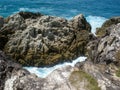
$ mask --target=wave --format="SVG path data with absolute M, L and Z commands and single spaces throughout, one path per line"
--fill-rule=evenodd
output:
M 41 78 L 45 78 L 47 76 L 56 69 L 58 68 L 65 67 L 67 65 L 69 65 L 73 67 L 77 62 L 80 62 L 85 61 L 86 57 L 80 57 L 76 59 L 71 62 L 64 62 L 66 63 L 56 65 L 52 67 L 46 67 L 42 68 L 38 67 L 23 67 L 26 69 L 31 73 L 33 73 L 37 75 L 37 76 Z
M 49 9 L 44 7 L 43 7 L 39 8 L 19 8 L 19 11 L 25 11 L 38 12 L 49 12 L 54 10 L 50 8 Z
M 101 27 L 103 23 L 107 20 L 107 18 L 98 16 L 90 16 L 92 15 L 86 17 L 87 20 L 90 24 L 92 28 L 91 31 L 94 35 L 96 31 L 96 27 L 97 28 Z

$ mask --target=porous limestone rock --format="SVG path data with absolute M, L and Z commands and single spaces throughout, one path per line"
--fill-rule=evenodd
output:
M 91 40 L 87 47 L 88 51 L 88 57 L 92 59 L 91 60 L 95 63 L 104 63 L 108 64 L 113 63 L 117 65 L 120 63 L 120 62 L 117 58 L 116 60 L 117 55 L 116 57 L 117 54 L 116 54 L 120 49 L 120 23 L 116 24 L 118 25 L 112 25 L 112 26 L 108 28 L 108 32 L 106 32 L 104 37 L 98 38 L 92 41 Z
M 95 84 L 91 83 L 94 79 L 90 76 L 85 73 L 80 71 L 74 67 L 69 66 L 65 66 L 60 68 L 59 68 L 55 70 L 50 74 L 47 77 L 43 78 L 39 78 L 36 76 L 32 74 L 28 74 L 24 75 L 22 73 L 24 72 L 20 72 L 23 70 L 20 70 L 16 73 L 18 74 L 13 74 L 10 79 L 7 80 L 5 84 L 5 90 L 100 90 L 98 86 L 97 85 L 97 81 Z M 89 85 L 97 87 L 98 88 L 93 88 L 89 87 Z M 90 77 L 90 81 L 89 79 Z M 85 76 L 82 76 L 83 75 Z
M 109 20 L 108 20 L 104 23 L 101 29 L 102 30 L 105 30 L 105 32 L 103 31 L 103 34 L 99 37 L 97 37 L 90 41 L 87 46 L 87 54 L 86 54 L 88 58 L 87 58 L 86 62 L 81 65 L 81 67 L 83 70 L 84 71 L 92 76 L 97 80 L 98 84 L 101 88 L 101 90 L 120 90 L 120 18 L 118 17 L 116 17 Z M 103 28 L 103 26 L 104 26 L 106 27 Z M 79 66 L 78 64 L 77 66 Z
M 116 73 L 117 67 L 115 65 L 111 65 L 99 64 L 95 64 L 92 62 L 89 61 L 91 60 L 87 60 L 84 64 L 85 65 L 81 65 L 83 66 L 82 69 L 84 71 L 88 74 L 95 78 L 96 82 L 97 80 L 98 86 L 99 88 L 100 86 L 100 90 L 120 90 L 120 78 L 116 76 L 115 71 Z M 96 90 L 98 89 L 94 89 L 92 90 Z
M 101 28 L 97 28 L 96 35 L 99 37 L 104 36 L 106 33 L 108 29 L 109 31 L 109 27 L 113 25 L 115 25 L 119 23 L 120 23 L 120 17 L 119 16 L 117 17 L 113 17 L 109 19 L 104 22 Z
M 84 55 L 86 51 L 86 45 L 89 40 L 89 35 L 91 28 L 89 24 L 81 13 L 80 15 L 74 17 L 73 19 L 69 21 L 65 19 L 58 17 L 43 15 L 39 13 L 21 12 L 20 12 L 5 19 L 5 23 L 0 32 L 0 39 L 2 43 L 0 43 L 0 48 L 13 58 L 15 60 L 23 65 L 32 66 L 47 66 L 62 62 L 66 60 L 71 60 L 81 55 Z
M 9 78 L 11 78 L 11 74 L 16 71 L 20 69 L 21 67 L 22 66 L 18 64 L 13 62 L 12 60 L 1 51 L 0 52 L 0 90 L 3 90 L 4 88 L 5 81 Z M 10 83 L 11 83 L 11 82 L 10 81 Z

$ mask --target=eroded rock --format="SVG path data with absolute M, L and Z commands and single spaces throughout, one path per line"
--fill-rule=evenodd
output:
M 64 66 L 55 70 L 45 78 L 39 78 L 36 76 L 32 74 L 20 75 L 21 74 L 12 75 L 11 78 L 6 81 L 5 86 L 5 90 L 94 90 L 92 89 L 96 90 L 100 90 L 100 87 L 99 89 L 97 82 L 94 80 L 95 79 L 83 71 L 75 68 L 75 67 L 68 66 Z M 17 73 L 22 73 L 20 69 Z M 94 82 L 96 83 L 91 83 Z
M 101 90 L 119 90 L 120 88 L 120 77 L 119 79 L 120 73 L 120 41 L 120 21 L 119 17 L 116 17 L 106 21 L 103 25 L 102 28 L 99 29 L 104 30 L 106 30 L 102 32 L 103 34 L 98 37 L 95 38 L 88 43 L 87 48 L 87 55 L 88 57 L 86 62 L 82 65 L 82 69 L 87 73 L 94 77 L 97 80 L 98 84 L 101 88 Z
M 108 21 L 105 21 L 101 28 L 98 28 L 96 32 L 96 35 L 99 37 L 103 36 L 108 33 L 110 32 L 108 31 L 110 26 L 115 25 L 119 23 L 120 23 L 120 17 L 119 16 L 117 17 L 111 17 L 113 18 L 106 20 Z
M 108 64 L 110 63 L 119 64 L 119 60 L 116 59 L 116 53 L 119 51 L 120 47 L 119 49 L 120 45 L 120 24 L 116 24 L 118 25 L 114 25 L 110 27 L 109 28 L 109 34 L 106 34 L 105 36 L 101 38 L 97 38 L 97 39 L 92 41 L 89 43 L 87 49 L 88 47 L 88 54 L 89 52 L 88 57 L 96 63 L 104 63 Z
M 23 65 L 32 66 L 48 66 L 56 64 L 67 60 L 71 60 L 81 55 L 84 55 L 86 51 L 86 44 L 88 43 L 89 39 L 89 35 L 91 28 L 87 21 L 86 20 L 83 15 L 79 15 L 74 17 L 73 19 L 69 21 L 65 19 L 58 17 L 57 17 L 42 15 L 40 13 L 20 12 L 5 19 L 5 23 L 0 32 L 1 33 L 0 38 L 0 39 L 2 42 L 0 45 L 2 50 L 3 50 L 15 60 Z
M 5 81 L 9 78 L 10 78 L 12 73 L 20 69 L 21 67 L 22 66 L 18 64 L 13 62 L 12 60 L 1 51 L 0 52 L 0 90 L 3 90 L 4 88 Z

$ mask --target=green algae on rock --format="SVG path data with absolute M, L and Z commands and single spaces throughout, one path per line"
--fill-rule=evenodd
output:
M 118 70 L 116 72 L 116 76 L 119 77 L 120 77 L 120 68 L 118 68 Z
M 85 72 L 81 70 L 79 71 L 73 71 L 70 76 L 69 80 L 71 84 L 72 85 L 77 88 L 75 89 L 78 90 L 82 90 L 82 88 L 85 88 L 85 90 L 101 90 L 99 86 L 98 88 L 98 84 L 96 80 L 91 76 Z

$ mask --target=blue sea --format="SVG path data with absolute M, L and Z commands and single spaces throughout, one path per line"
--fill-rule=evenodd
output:
M 120 14 L 120 0 L 0 0 L 0 15 L 1 15 L 5 17 L 6 17 L 10 15 L 19 11 L 25 11 L 40 12 L 44 14 L 53 15 L 55 16 L 66 17 L 68 18 L 76 15 L 80 13 L 82 13 L 86 16 L 92 15 L 95 16 L 99 16 L 107 18 L 109 18 L 113 16 L 119 16 Z
M 120 0 L 0 0 L 0 15 L 6 17 L 12 14 L 16 13 L 20 11 L 24 11 L 39 12 L 48 15 L 50 15 L 62 17 L 69 19 L 70 19 L 76 15 L 80 14 L 81 12 L 86 17 L 88 21 L 92 26 L 92 32 L 95 33 L 95 31 L 96 27 L 100 27 L 105 20 L 114 16 L 120 16 Z
M 80 13 L 84 14 L 84 15 L 87 19 L 90 24 L 91 24 L 92 28 L 92 32 L 95 33 L 95 31 L 96 27 L 100 27 L 105 20 L 114 16 L 120 16 L 120 0 L 0 0 L 0 15 L 4 17 L 8 17 L 10 15 L 16 13 L 20 11 L 24 11 L 39 12 L 43 14 L 56 16 L 63 17 L 67 19 L 70 19 L 76 15 L 80 14 Z
M 101 26 L 103 23 L 104 22 L 108 19 L 115 16 L 120 16 L 120 0 L 0 0 L 0 16 L 7 17 L 12 14 L 16 13 L 20 11 L 24 11 L 39 12 L 43 14 L 57 16 L 65 18 L 69 20 L 70 19 L 76 15 L 81 14 L 81 13 L 86 17 L 87 21 L 91 24 L 92 28 L 92 31 L 95 35 L 95 32 L 96 28 Z M 58 65 L 50 68 L 46 68 L 28 67 L 24 67 L 32 73 L 34 72 L 37 75 L 41 77 L 43 76 L 43 77 L 47 76 L 51 72 L 58 67 L 66 65 L 66 64 L 61 64 L 63 65 Z M 85 58 L 83 57 L 79 57 L 79 58 L 75 60 L 75 62 L 85 60 Z M 69 65 L 73 65 L 76 63 L 72 63 Z M 66 63 L 68 64 L 70 63 Z

